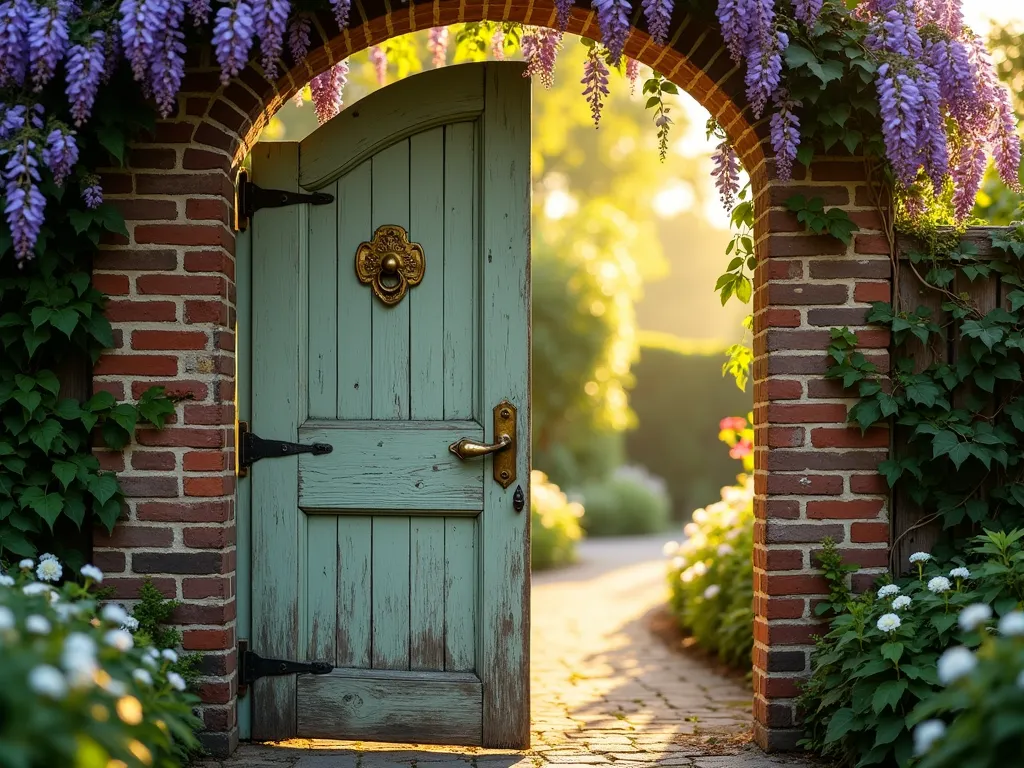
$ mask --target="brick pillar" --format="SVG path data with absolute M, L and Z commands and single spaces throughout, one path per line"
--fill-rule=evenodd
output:
M 839 383 L 825 378 L 830 327 L 847 326 L 857 331 L 866 352 L 883 372 L 888 368 L 888 332 L 863 327 L 870 301 L 889 301 L 891 288 L 889 246 L 864 180 L 864 160 L 818 159 L 804 178 L 785 184 L 770 180 L 770 162 L 755 172 L 758 217 L 755 232 L 759 265 L 755 289 L 754 394 L 756 431 L 754 584 L 755 592 L 754 704 L 756 741 L 765 749 L 792 749 L 801 735 L 794 703 L 800 678 L 809 674 L 813 635 L 822 629 L 814 617 L 814 606 L 828 592 L 813 559 L 823 537 L 834 538 L 847 560 L 863 567 L 854 577 L 854 587 L 865 587 L 887 566 L 889 534 L 887 486 L 876 468 L 888 455 L 888 430 L 872 430 L 865 436 L 845 425 L 848 407 L 856 401 L 847 397 Z M 862 229 L 849 247 L 830 237 L 811 235 L 784 207 L 785 200 L 795 194 L 823 198 L 827 206 L 843 206 Z
M 124 213 L 130 238 L 114 238 L 104 245 L 94 265 L 94 284 L 110 296 L 108 315 L 115 330 L 115 348 L 103 356 L 94 369 L 94 388 L 108 390 L 119 398 L 136 398 L 151 385 L 160 385 L 180 400 L 172 423 L 162 430 L 139 429 L 135 443 L 123 454 L 104 454 L 104 467 L 117 470 L 128 501 L 121 520 L 110 537 L 102 530 L 94 536 L 95 558 L 119 600 L 133 600 L 147 575 L 165 596 L 182 601 L 173 618 L 182 625 L 185 650 L 204 652 L 201 687 L 206 746 L 215 753 L 228 753 L 237 742 L 234 700 L 236 660 L 235 644 L 234 401 L 234 236 L 228 225 L 233 190 L 230 153 L 234 140 L 192 115 L 187 96 L 176 120 L 159 123 L 152 140 L 131 150 L 126 168 L 104 174 L 105 195 Z M 186 88 L 216 88 L 216 76 L 192 75 Z

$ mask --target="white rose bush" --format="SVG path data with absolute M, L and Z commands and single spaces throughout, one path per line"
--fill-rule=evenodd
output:
M 172 650 L 165 657 L 145 631 L 134 635 L 127 627 L 140 624 L 119 605 L 101 606 L 90 588 L 102 582 L 102 572 L 92 566 L 84 566 L 79 573 L 84 584 L 60 580 L 76 576 L 50 554 L 36 562 L 22 561 L 5 572 L 0 568 L 0 767 L 5 768 L 83 768 L 116 766 L 158 768 L 177 768 L 187 753 L 199 747 L 194 732 L 201 724 L 192 711 L 200 700 L 185 690 L 186 682 L 175 668 L 178 657 Z
M 1024 600 L 1024 531 L 991 532 L 972 538 L 952 562 L 926 553 L 914 553 L 905 565 L 910 575 L 855 596 L 849 593 L 846 576 L 850 570 L 833 544 L 827 544 L 818 558 L 833 595 L 818 608 L 829 617 L 828 631 L 819 641 L 812 662 L 812 675 L 799 699 L 807 735 L 802 744 L 838 766 L 894 765 L 927 768 L 968 768 L 1017 764 L 1024 736 Z
M 753 477 L 748 474 L 740 474 L 736 484 L 721 489 L 721 500 L 695 511 L 683 531 L 685 537 L 681 543 L 673 542 L 666 547 L 665 554 L 669 559 L 668 580 L 671 592 L 670 608 L 683 632 L 692 637 L 698 646 L 716 655 L 724 664 L 749 672 L 753 639 L 753 580 L 752 559 L 753 537 Z M 733 448 L 746 439 L 751 447 L 753 434 L 742 417 L 723 420 L 721 439 Z M 745 459 L 750 451 L 744 450 L 733 458 Z

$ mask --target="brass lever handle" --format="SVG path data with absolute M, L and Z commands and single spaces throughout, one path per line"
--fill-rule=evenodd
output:
M 510 447 L 514 441 L 509 434 L 501 434 L 497 442 L 490 444 L 479 443 L 469 438 L 464 438 L 450 445 L 449 450 L 463 461 L 502 451 Z

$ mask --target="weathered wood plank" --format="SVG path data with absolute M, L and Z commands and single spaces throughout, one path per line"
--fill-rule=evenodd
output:
M 407 298 L 391 308 L 374 298 L 372 305 L 372 419 L 408 419 L 410 415 L 410 303 Z M 398 225 L 409 230 L 409 141 L 404 141 L 387 148 L 372 158 L 372 215 L 373 229 L 385 224 Z
M 398 742 L 480 745 L 482 684 L 473 675 L 455 676 L 450 674 L 366 672 L 335 670 L 331 675 L 303 676 L 299 682 L 299 704 L 298 719 L 300 732 L 311 738 L 336 738 L 343 732 L 346 738 Z
M 372 538 L 372 519 L 367 517 L 337 517 L 338 535 L 338 548 L 337 552 L 338 576 L 337 654 L 336 663 L 337 667 L 371 668 L 372 606 L 371 592 L 372 586 L 371 558 Z
M 445 667 L 444 639 L 445 635 L 445 520 L 441 518 L 428 518 L 416 517 L 411 520 L 410 605 L 410 670 L 444 671 Z
M 409 291 L 405 300 L 409 302 L 410 320 L 410 385 L 411 419 L 444 419 L 443 353 L 445 252 L 444 247 L 444 127 L 439 127 L 410 138 L 410 239 L 420 244 L 424 250 L 426 266 L 422 283 Z
M 477 135 L 479 124 L 463 123 L 445 127 L 444 174 L 444 327 L 443 371 L 444 379 L 444 417 L 450 419 L 483 418 L 475 411 L 476 402 L 479 324 L 478 319 L 480 250 L 477 234 Z
M 304 626 L 306 637 L 306 660 L 329 661 L 333 664 L 337 656 L 338 578 L 338 518 L 331 516 L 310 516 L 306 522 L 306 544 L 303 563 L 306 570 L 306 594 L 307 606 Z
M 374 517 L 373 522 L 372 561 L 372 667 L 377 669 L 409 670 L 410 568 L 410 521 L 408 517 Z
M 273 258 L 255 258 L 253 266 L 253 430 L 280 439 L 294 439 L 304 412 L 301 350 L 306 344 L 304 321 L 306 205 L 264 210 L 252 222 L 254 254 L 273 254 Z M 252 535 L 253 561 L 258 564 L 253 573 L 253 645 L 266 657 L 298 658 L 299 572 L 297 489 L 297 460 L 290 456 L 252 466 Z M 263 677 L 253 685 L 253 737 L 262 740 L 295 736 L 296 710 L 294 677 Z M 253 150 L 253 181 L 264 187 L 297 191 L 298 145 L 285 143 L 260 144 Z
M 354 267 L 355 254 L 361 242 L 371 240 L 373 232 L 371 213 L 371 163 L 367 161 L 355 168 L 338 182 L 338 217 L 337 287 L 338 297 L 336 338 L 338 342 L 338 399 L 336 412 L 339 419 L 371 419 L 373 334 L 372 323 L 372 302 L 374 298 L 370 289 L 358 280 Z
M 308 286 L 309 328 L 308 349 L 309 373 L 307 378 L 309 390 L 309 417 L 314 418 L 334 418 L 337 413 L 338 387 L 338 258 L 338 233 L 337 184 L 329 191 L 336 196 L 332 205 L 309 206 L 309 269 Z
M 374 154 L 416 133 L 449 123 L 475 119 L 483 109 L 483 68 L 470 64 L 445 68 L 416 75 L 388 86 L 386 96 L 364 100 L 346 110 L 304 140 L 301 145 L 302 166 L 299 182 L 303 188 L 312 190 L 322 188 Z
M 476 519 L 445 518 L 444 604 L 445 646 L 444 669 L 451 672 L 469 672 L 475 670 L 477 634 L 476 622 L 479 575 L 477 548 L 478 523 Z
M 530 437 L 529 342 L 530 291 L 529 284 L 530 224 L 530 90 L 519 66 L 487 64 L 483 132 L 486 159 L 481 196 L 483 207 L 482 408 L 489 410 L 505 397 L 518 408 L 517 482 L 505 489 L 493 482 L 485 482 L 480 542 L 483 571 L 478 669 L 484 686 L 483 742 L 488 747 L 524 748 L 529 746 L 529 513 L 515 513 L 511 496 L 520 485 L 529 500 Z M 493 439 L 491 422 L 487 421 L 487 439 Z
M 299 461 L 299 506 L 307 512 L 339 510 L 427 510 L 478 511 L 482 509 L 483 461 L 462 462 L 449 451 L 449 445 L 463 437 L 481 440 L 484 432 L 476 422 L 308 422 L 299 430 L 302 443 L 327 443 L 333 446 L 332 453 L 320 456 L 302 455 Z

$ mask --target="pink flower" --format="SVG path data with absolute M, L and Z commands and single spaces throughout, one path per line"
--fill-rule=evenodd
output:
M 746 418 L 735 416 L 733 417 L 727 417 L 722 419 L 719 426 L 721 431 L 731 430 L 736 431 L 741 431 L 747 427 L 747 423 Z
M 751 441 L 744 438 L 731 448 L 729 454 L 732 459 L 742 459 L 750 455 L 753 450 L 753 445 Z

